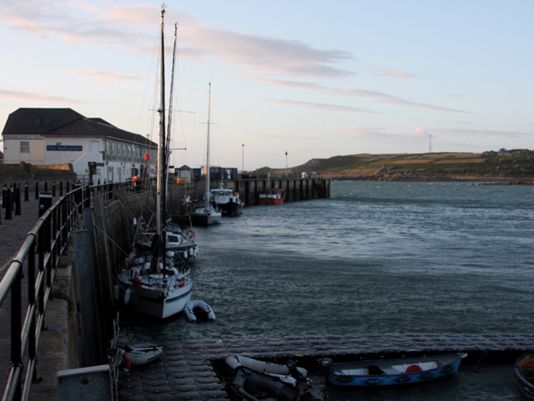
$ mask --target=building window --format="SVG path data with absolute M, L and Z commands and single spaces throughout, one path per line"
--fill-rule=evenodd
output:
M 21 141 L 20 144 L 20 153 L 30 153 L 30 142 L 28 141 Z

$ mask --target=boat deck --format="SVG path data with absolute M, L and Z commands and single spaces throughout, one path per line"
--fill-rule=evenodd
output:
M 144 368 L 133 369 L 127 374 L 122 375 L 119 387 L 120 397 L 122 401 L 183 400 L 195 401 L 222 400 L 230 400 L 225 388 L 225 383 L 217 374 L 213 362 L 223 359 L 230 355 L 239 354 L 261 358 L 291 357 L 308 358 L 330 357 L 348 359 L 353 356 L 389 353 L 428 352 L 449 352 L 464 351 L 489 356 L 507 355 L 514 357 L 526 351 L 534 349 L 534 334 L 421 334 L 393 333 L 391 334 L 371 334 L 351 336 L 338 336 L 234 337 L 214 339 L 177 339 L 169 337 L 168 341 L 163 343 L 165 350 L 161 359 Z

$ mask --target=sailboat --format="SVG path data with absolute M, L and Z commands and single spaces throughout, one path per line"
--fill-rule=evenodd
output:
M 208 110 L 207 133 L 207 147 L 206 172 L 204 203 L 195 208 L 191 216 L 193 224 L 203 226 L 215 225 L 221 223 L 221 212 L 212 207 L 210 200 L 210 129 L 211 121 L 210 123 L 211 105 L 211 82 L 209 83 Z
M 190 271 L 182 265 L 175 264 L 174 252 L 167 247 L 166 206 L 166 195 L 165 186 L 167 159 L 165 129 L 165 91 L 164 34 L 164 8 L 161 12 L 161 78 L 160 107 L 158 111 L 160 119 L 159 133 L 157 185 L 156 220 L 157 228 L 149 251 L 138 253 L 135 248 L 126 260 L 125 265 L 118 275 L 118 282 L 122 290 L 123 301 L 125 305 L 130 305 L 135 312 L 160 319 L 164 319 L 183 311 L 190 300 L 193 282 L 190 277 Z M 175 45 L 176 43 L 176 25 L 175 27 Z

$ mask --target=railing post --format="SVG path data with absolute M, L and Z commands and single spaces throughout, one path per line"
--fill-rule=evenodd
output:
M 84 207 L 86 208 L 90 208 L 91 206 L 91 188 L 89 185 L 85 187 L 85 202 Z
M 31 306 L 36 304 L 35 283 L 36 264 L 35 261 L 36 245 L 35 247 L 36 239 L 34 234 L 29 250 L 28 257 L 28 304 Z M 37 356 L 36 342 L 36 312 L 34 311 L 31 322 L 28 340 L 28 351 L 29 359 L 35 361 Z M 34 367 L 32 379 L 35 383 L 37 379 L 37 369 L 35 365 Z
M 21 288 L 22 272 L 22 266 L 19 261 L 18 272 L 11 288 L 11 361 L 14 368 L 22 370 L 22 348 L 21 337 L 22 321 L 21 314 L 22 302 L 21 298 L 22 294 Z M 21 393 L 21 373 L 19 370 L 18 374 L 15 374 L 16 380 L 14 384 L 15 388 L 15 399 L 19 401 Z

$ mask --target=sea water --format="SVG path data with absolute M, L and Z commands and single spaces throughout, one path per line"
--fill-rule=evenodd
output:
M 193 298 L 206 300 L 217 313 L 217 322 L 200 325 L 187 324 L 183 318 L 173 319 L 162 324 L 127 328 L 129 334 L 156 342 L 172 336 L 219 337 L 255 335 L 273 336 L 384 333 L 523 333 L 534 329 L 534 261 L 533 257 L 534 219 L 534 192 L 530 186 L 506 186 L 469 183 L 403 183 L 342 181 L 332 183 L 331 198 L 269 207 L 248 207 L 240 218 L 223 219 L 221 226 L 195 230 L 201 254 L 192 270 L 195 283 Z M 513 378 L 513 366 L 482 364 L 463 369 L 461 374 L 447 380 L 421 386 L 370 392 L 328 390 L 327 398 L 333 400 L 515 400 L 519 397 Z

